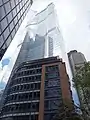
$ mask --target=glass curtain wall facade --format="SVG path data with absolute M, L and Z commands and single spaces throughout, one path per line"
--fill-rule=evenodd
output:
M 36 14 L 34 18 L 29 24 L 29 21 L 27 26 L 29 34 L 32 35 L 33 33 L 33 38 L 35 38 L 36 34 L 45 38 L 45 50 L 44 57 L 55 56 L 60 56 L 58 57 L 63 58 L 64 61 L 66 54 L 65 55 L 64 43 L 63 39 L 62 34 L 59 27 L 57 16 L 55 9 L 55 7 L 53 3 L 50 4 L 42 11 Z
M 21 24 L 27 13 L 29 9 L 32 4 L 32 0 L 0 0 L 0 59 L 2 58 L 7 48 L 12 40 Z

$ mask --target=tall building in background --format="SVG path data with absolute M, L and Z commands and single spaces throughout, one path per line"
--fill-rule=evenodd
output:
M 83 53 L 76 51 L 78 50 L 72 50 L 74 51 L 70 51 L 68 54 L 68 57 L 71 69 L 73 76 L 74 76 L 76 69 L 76 68 L 81 67 L 82 67 L 82 66 L 86 61 L 84 54 L 81 54 Z
M 76 72 L 78 71 L 79 73 L 80 68 L 82 68 L 85 62 L 87 62 L 85 58 L 84 54 L 81 54 L 83 53 L 76 51 L 78 50 L 73 50 L 68 53 L 68 57 L 71 69 L 72 75 L 72 77 L 74 77 Z M 88 110 L 87 103 L 85 101 L 85 96 L 83 95 L 83 91 L 81 86 L 76 86 L 76 90 L 79 98 L 79 100 L 81 107 L 83 107 Z M 75 82 L 75 81 L 74 80 L 74 82 Z M 89 104 L 89 101 L 88 102 Z
M 66 104 L 69 103 L 70 109 L 73 109 L 73 104 L 71 94 L 69 81 L 68 76 L 66 72 L 65 64 L 62 60 L 57 57 L 49 57 L 51 58 L 46 58 L 24 62 L 23 63 L 18 65 L 16 69 L 14 69 L 13 73 L 9 80 L 5 90 L 4 92 L 3 105 L 1 112 L 0 117 L 1 120 L 53 120 L 57 116 L 58 106 L 63 112 L 64 108 L 64 105 L 68 105 Z
M 29 9 L 32 4 L 33 1 L 31 0 L 0 0 L 0 61 L 3 56 L 6 50 L 10 44 L 10 43 L 13 39 L 17 31 L 26 15 Z

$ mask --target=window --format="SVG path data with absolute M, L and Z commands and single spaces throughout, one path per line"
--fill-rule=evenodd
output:
M 58 89 L 54 90 L 56 89 L 50 89 L 46 91 L 45 92 L 45 97 L 60 97 L 61 95 L 60 90 Z
M 26 85 L 24 85 L 24 89 L 26 89 Z
M 14 18 L 14 21 L 15 25 L 16 25 L 18 21 L 17 16 Z
M 28 94 L 25 94 L 25 98 L 27 101 L 28 97 Z
M 18 0 L 15 0 L 16 5 L 19 3 Z
M 34 84 L 31 84 L 31 89 L 34 89 Z
M 5 5 L 6 14 L 10 12 L 11 10 L 10 3 L 8 1 Z
M 8 18 L 8 22 L 9 24 L 12 20 L 12 16 L 11 12 L 10 12 L 7 17 Z
M 45 81 L 45 87 L 49 87 L 56 86 L 60 86 L 59 80 L 52 79 L 50 80 Z
M 46 74 L 46 79 L 54 78 L 59 77 L 59 73 L 57 72 L 50 72 Z
M 4 32 L 3 35 L 4 33 L 4 37 L 6 40 L 9 35 L 9 32 L 10 34 L 8 27 L 7 30 L 6 28 Z
M 13 39 L 13 36 L 14 38 L 16 31 L 15 33 L 15 29 L 14 28 L 11 34 Z
M 19 86 L 16 86 L 17 90 L 19 90 Z
M 25 1 L 25 0 L 22 0 L 22 4 L 24 7 Z
M 31 103 L 28 104 L 28 109 L 32 108 L 31 107 Z
M 50 110 L 57 109 L 58 109 L 59 104 L 60 106 L 59 101 L 61 100 L 50 100 Z
M 9 26 L 10 28 L 10 30 L 11 32 L 14 27 L 13 21 L 12 21 Z
M 57 120 L 54 118 L 56 113 L 48 113 L 44 115 L 44 120 Z
M 20 1 L 20 5 L 19 3 L 20 6 L 20 10 L 22 7 L 22 3 Z
M 44 105 L 45 110 L 48 110 L 49 108 L 49 101 L 47 100 L 45 100 Z
M 14 100 L 18 99 L 17 98 L 17 94 L 15 95 L 14 96 Z
M 31 107 L 32 111 L 38 111 L 39 107 L 39 103 L 37 102 L 32 102 Z
M 17 14 L 20 10 L 19 5 L 17 5 L 16 9 L 17 7 Z
M 1 22 L 1 27 L 2 31 L 7 27 L 8 23 L 7 24 L 7 19 L 5 17 Z
M 12 12 L 13 12 L 13 16 L 15 17 L 17 13 L 16 14 L 16 9 L 14 8 Z
M 23 85 L 21 85 L 20 88 L 21 91 L 23 89 Z
M 3 43 L 5 41 L 3 40 L 3 36 L 1 34 L 0 39 L 0 48 Z
M 35 83 L 35 89 L 40 89 L 40 83 Z
M 12 39 L 11 40 L 11 35 L 9 33 L 9 36 L 6 42 L 6 46 L 8 47 L 9 46 Z
M 1 6 L 0 9 L 0 21 L 5 15 L 5 13 L 4 6 Z M 2 0 L 0 0 L 0 1 L 1 1 Z
M 26 87 L 27 87 L 27 91 L 28 90 L 30 86 L 29 85 L 28 83 Z
M 15 26 L 16 31 L 17 31 L 19 26 L 18 25 L 17 23 Z
M 33 99 L 32 98 L 32 93 L 33 92 L 29 93 L 29 100 Z
M 15 7 L 15 1 L 14 0 L 10 0 L 12 9 Z

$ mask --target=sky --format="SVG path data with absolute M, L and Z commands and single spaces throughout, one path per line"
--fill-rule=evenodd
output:
M 66 48 L 66 50 L 67 52 L 73 49 L 75 49 L 85 54 L 86 59 L 89 60 L 90 60 L 89 50 L 90 42 L 90 0 L 40 0 L 42 1 L 38 0 L 35 0 L 36 3 L 33 5 L 32 9 L 37 10 L 38 8 L 38 10 L 43 8 L 43 6 L 44 6 L 48 3 L 52 1 L 53 1 L 56 7 L 57 15 L 58 15 L 58 19 L 61 31 L 65 42 Z M 37 4 L 37 8 L 36 6 Z
M 33 18 L 36 13 L 36 11 L 40 12 L 43 9 L 50 3 L 52 2 L 55 4 L 55 8 L 57 15 L 60 28 L 61 34 L 62 32 L 63 39 L 65 44 L 66 52 L 68 52 L 71 50 L 75 49 L 83 53 L 88 61 L 90 61 L 89 47 L 90 45 L 90 0 L 34 0 L 34 2 L 30 10 L 22 24 L 14 38 L 10 46 L 6 52 L 2 60 L 7 59 L 9 59 L 9 63 L 7 64 L 2 68 L 2 61 L 0 63 L 0 73 L 1 89 L 3 85 L 4 87 L 6 82 L 7 84 L 8 76 L 10 75 L 11 69 L 12 69 L 18 54 L 21 46 L 20 47 L 20 43 L 22 43 L 25 35 L 26 29 L 26 25 L 29 19 L 29 23 L 32 18 Z M 76 94 L 75 91 L 74 94 Z M 77 98 L 76 101 L 78 101 Z M 7 71 L 9 72 L 6 72 Z

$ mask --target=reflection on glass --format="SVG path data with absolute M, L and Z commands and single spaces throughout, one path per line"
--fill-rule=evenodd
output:
M 5 15 L 5 11 L 3 6 L 1 6 L 0 9 L 0 21 Z M 0 1 L 1 1 L 2 0 L 0 0 Z
M 1 26 L 2 32 L 7 26 L 7 19 L 5 17 L 1 22 Z
M 4 33 L 4 37 L 6 40 L 9 34 L 9 29 L 8 28 L 4 31 L 3 35 Z
M 14 27 L 13 20 L 10 24 L 10 30 L 11 32 Z
M 7 17 L 8 18 L 8 22 L 9 24 L 12 20 L 12 16 L 11 12 L 10 12 Z
M 32 32 L 35 37 L 36 35 L 37 34 L 44 37 L 45 39 L 45 52 L 44 57 L 55 56 L 59 56 L 64 59 L 65 55 L 64 47 L 63 42 L 63 38 L 59 28 L 57 17 L 56 12 L 54 8 L 54 6 L 51 2 L 51 4 L 49 4 L 47 8 L 44 9 L 44 10 L 37 14 L 36 15 L 33 20 L 29 23 L 29 21 L 27 27 L 29 32 L 30 32 L 31 34 Z
M 8 1 L 5 5 L 6 14 L 7 12 L 8 14 L 11 10 L 10 3 Z

